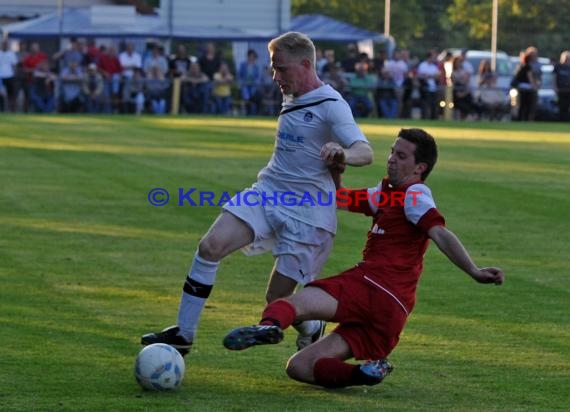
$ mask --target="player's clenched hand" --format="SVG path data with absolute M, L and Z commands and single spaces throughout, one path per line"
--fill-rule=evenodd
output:
M 494 267 L 487 267 L 479 269 L 480 270 L 471 276 L 478 282 L 481 283 L 493 283 L 496 285 L 501 285 L 504 281 L 504 274 L 502 270 L 498 268 Z
M 345 160 L 345 153 L 343 148 L 338 144 L 333 142 L 329 142 L 322 146 L 320 154 L 322 159 L 325 161 L 328 166 L 332 166 L 336 164 L 343 164 Z

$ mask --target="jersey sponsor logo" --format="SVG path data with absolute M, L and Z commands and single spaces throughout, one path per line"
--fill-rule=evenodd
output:
M 284 143 L 288 145 L 303 146 L 305 137 L 281 131 L 277 131 L 277 137 L 279 141 L 283 141 Z

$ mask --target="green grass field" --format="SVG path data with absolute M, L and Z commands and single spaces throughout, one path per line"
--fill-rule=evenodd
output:
M 265 286 L 272 261 L 271 255 L 247 258 L 238 252 L 223 261 L 188 364 L 181 390 L 168 394 L 142 392 L 132 375 L 140 334 L 175 323 L 181 288 L 198 240 L 220 211 L 218 207 L 176 206 L 177 188 L 234 192 L 250 185 L 272 152 L 275 119 L 132 117 L 5 116 L 0 116 L 0 407 L 1 411 L 362 411 L 545 411 L 568 410 L 570 379 L 570 280 L 568 264 L 570 233 L 570 124 L 442 123 L 361 121 L 361 126 L 373 145 L 376 158 L 373 166 L 349 169 L 344 180 L 348 186 L 373 186 L 384 173 L 387 153 L 400 127 L 424 127 L 439 140 L 440 160 L 429 180 L 438 206 L 479 265 L 499 265 L 505 270 L 508 279 L 502 287 L 478 285 L 447 261 L 434 245 L 428 250 L 416 308 L 391 359 L 395 367 L 393 374 L 377 387 L 328 390 L 294 382 L 285 376 L 284 363 L 294 351 L 294 332 L 288 331 L 284 344 L 236 352 L 225 351 L 220 341 L 230 328 L 255 323 L 264 305 Z M 370 222 L 366 217 L 339 213 L 339 232 L 324 277 L 357 263 Z M 166 188 L 173 197 L 166 207 L 152 207 L 146 197 L 154 187 Z

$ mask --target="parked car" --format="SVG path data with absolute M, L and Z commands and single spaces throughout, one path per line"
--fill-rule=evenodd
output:
M 507 95 L 510 88 L 510 83 L 512 78 L 513 68 L 509 57 L 504 51 L 497 51 L 496 56 L 496 68 L 495 72 L 497 77 L 497 87 L 501 88 L 505 93 Z M 492 52 L 489 50 L 476 50 L 468 49 L 466 53 L 466 60 L 473 66 L 474 74 L 471 79 L 471 86 L 473 90 L 477 90 L 477 74 L 481 61 L 486 59 L 490 61 L 492 60 Z M 444 59 L 447 53 L 449 52 L 454 56 L 460 55 L 463 49 L 457 48 L 452 48 L 442 51 L 438 57 L 440 61 Z
M 536 120 L 553 121 L 558 120 L 558 108 L 557 95 L 554 89 L 554 72 L 553 74 L 554 66 L 551 64 L 541 64 L 542 78 L 541 85 L 538 91 L 538 103 L 537 107 Z

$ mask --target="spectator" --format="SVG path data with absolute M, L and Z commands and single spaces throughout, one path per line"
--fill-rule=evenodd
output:
M 398 116 L 401 116 L 402 112 L 403 99 L 404 89 L 404 82 L 407 77 L 408 71 L 409 70 L 407 62 L 403 58 L 403 54 L 401 50 L 398 49 L 394 51 L 393 58 L 388 60 L 385 64 L 384 68 L 389 74 L 393 81 L 395 85 L 395 92 L 397 100 L 398 108 Z
M 317 74 L 321 79 L 323 75 L 323 70 L 327 63 L 328 63 L 327 59 L 324 54 L 323 50 L 321 48 L 317 48 L 316 51 L 316 68 Z
M 348 82 L 344 74 L 341 62 L 338 62 L 332 65 L 328 65 L 329 68 L 326 72 L 322 80 L 326 83 L 330 85 L 346 99 L 348 95 Z
M 333 49 L 326 49 L 324 52 L 324 56 L 326 60 L 326 64 L 323 66 L 322 71 L 322 78 L 324 78 L 333 66 L 337 64 L 335 54 L 335 50 Z
M 373 109 L 373 104 L 370 96 L 374 93 L 377 81 L 373 75 L 369 74 L 368 69 L 369 65 L 365 62 L 357 62 L 355 66 L 355 74 L 349 81 L 350 93 L 348 101 L 354 117 L 368 117 Z
M 490 120 L 500 120 L 506 111 L 506 97 L 502 90 L 497 87 L 497 76 L 491 69 L 491 62 L 487 59 L 483 59 L 480 64 L 478 71 L 478 102 L 481 114 L 486 114 Z
M 142 58 L 140 54 L 134 50 L 134 45 L 131 43 L 127 43 L 125 51 L 121 52 L 119 55 L 119 61 L 122 68 L 122 74 L 124 79 L 128 79 L 132 78 L 135 69 L 142 69 Z
M 282 95 L 279 87 L 273 79 L 273 72 L 272 68 L 269 64 L 264 70 L 261 81 L 261 90 L 263 98 L 262 100 L 263 104 L 263 115 L 274 116 L 278 114 L 281 108 L 282 102 Z
M 118 57 L 116 48 L 112 46 L 107 47 L 101 46 L 99 55 L 98 68 L 104 80 L 104 111 L 107 113 L 111 113 L 115 109 L 119 108 L 120 103 L 122 67 Z
M 558 97 L 559 115 L 560 121 L 569 121 L 570 119 L 570 51 L 566 50 L 561 53 L 559 62 L 555 64 L 554 71 L 555 80 L 554 85 Z
M 138 68 L 134 68 L 131 77 L 125 80 L 122 92 L 123 98 L 122 97 L 123 108 L 123 112 L 128 113 L 134 113 L 138 115 L 143 113 L 145 105 L 145 81 L 142 69 Z
M 38 42 L 33 42 L 30 47 L 29 53 L 26 55 L 22 61 L 22 65 L 24 72 L 25 79 L 24 88 L 24 111 L 28 112 L 27 106 L 30 96 L 30 89 L 34 71 L 35 71 L 39 63 L 49 60 L 47 54 L 40 50 L 40 46 Z
M 19 41 L 19 51 L 16 53 L 18 61 L 15 68 L 14 81 L 15 85 L 14 89 L 14 111 L 19 111 L 19 103 L 21 98 L 22 108 L 24 112 L 28 112 L 28 102 L 29 98 L 28 93 L 28 83 L 27 74 L 23 63 L 29 54 L 28 46 L 27 42 Z
M 417 72 L 417 76 L 420 86 L 420 94 L 422 114 L 422 119 L 437 119 L 439 114 L 438 100 L 439 94 L 439 82 L 441 77 L 441 73 L 436 60 L 436 52 L 432 50 L 426 54 L 426 59 L 420 63 Z
M 350 43 L 347 46 L 347 55 L 342 61 L 342 68 L 345 73 L 355 73 L 355 65 L 359 60 L 358 49 L 356 44 Z
M 4 108 L 7 103 L 7 93 L 5 88 L 1 79 L 0 80 L 0 112 L 4 111 L 6 109 Z
M 539 61 L 539 53 L 538 49 L 534 46 L 530 46 L 525 50 L 524 54 L 528 55 L 532 55 L 531 63 L 531 67 L 534 78 L 537 84 L 537 89 L 540 88 L 542 81 L 542 74 L 541 65 Z
M 55 107 L 55 87 L 56 75 L 50 71 L 48 60 L 46 60 L 39 63 L 34 71 L 30 91 L 30 98 L 32 106 L 37 113 L 50 113 L 54 111 Z
M 83 75 L 82 88 L 85 104 L 86 113 L 100 113 L 103 100 L 104 85 L 103 76 L 98 72 L 96 63 L 90 63 L 87 68 L 87 72 Z
M 101 53 L 101 49 L 97 46 L 94 38 L 89 38 L 86 44 L 86 48 L 84 57 L 84 61 L 85 65 L 92 63 L 98 64 L 100 55 Z
M 208 76 L 209 80 L 213 80 L 213 76 L 219 69 L 220 65 L 222 61 L 220 54 L 217 52 L 215 44 L 211 42 L 207 42 L 204 52 L 198 61 L 200 65 L 201 71 Z
M 258 56 L 254 49 L 250 49 L 247 53 L 247 60 L 241 63 L 238 70 L 238 78 L 241 97 L 246 105 L 246 113 L 249 115 L 257 115 L 261 103 L 261 92 L 259 88 L 261 82 L 262 72 L 261 66 L 257 63 Z
M 207 75 L 202 71 L 199 63 L 196 62 L 191 64 L 187 76 L 183 79 L 182 96 L 183 107 L 187 113 L 207 113 L 211 95 L 211 82 Z
M 18 59 L 16 53 L 9 49 L 8 39 L 1 40 L 0 53 L 0 80 L 3 84 L 7 98 L 7 109 L 12 112 L 16 110 L 16 88 L 15 79 L 16 67 L 18 63 Z
M 145 93 L 146 101 L 149 102 L 152 114 L 165 114 L 167 105 L 166 103 L 168 95 L 169 83 L 164 74 L 159 66 L 154 65 L 150 67 L 150 71 L 145 81 Z
M 61 86 L 60 105 L 60 110 L 64 113 L 77 113 L 83 111 L 83 99 L 82 92 L 83 72 L 80 66 L 75 62 L 71 62 L 69 66 L 63 69 L 60 75 Z
M 472 86 L 472 78 L 475 74 L 475 69 L 471 63 L 467 58 L 467 55 L 468 49 L 462 49 L 461 52 L 461 64 L 463 72 L 464 74 L 465 72 L 466 83 L 470 93 L 472 94 L 473 93 Z
M 379 116 L 389 119 L 393 119 L 398 117 L 398 102 L 396 94 L 396 85 L 389 72 L 387 69 L 381 71 L 377 86 L 377 94 L 376 94 L 378 105 Z
M 519 110 L 517 120 L 522 121 L 533 121 L 536 113 L 536 108 L 538 88 L 539 84 L 533 72 L 534 61 L 537 57 L 535 53 L 532 51 L 523 53 L 522 58 L 522 62 L 514 76 L 510 86 L 517 88 L 519 99 Z
M 460 119 L 463 120 L 469 116 L 473 110 L 473 106 L 472 97 L 469 84 L 470 74 L 464 69 L 463 62 L 463 58 L 460 56 L 455 56 L 452 60 L 451 80 L 453 88 L 453 102 L 454 106 L 459 112 Z
M 171 55 L 169 61 L 169 75 L 173 78 L 178 77 L 182 77 L 186 76 L 189 70 L 190 65 L 192 61 L 197 59 L 194 57 L 189 57 L 186 48 L 183 44 L 179 44 L 177 48 L 176 54 Z
M 216 107 L 215 111 L 216 113 L 225 115 L 229 114 L 231 107 L 231 101 L 232 87 L 234 84 L 234 78 L 229 69 L 228 63 L 222 62 L 218 71 L 214 74 L 213 83 L 213 88 L 212 93 Z
M 375 55 L 371 62 L 371 66 L 370 70 L 372 71 L 380 78 L 385 67 L 386 61 L 386 54 L 384 50 L 378 50 Z
M 168 72 L 168 62 L 163 54 L 163 50 L 161 46 L 154 44 L 151 49 L 150 55 L 144 60 L 143 64 L 143 68 L 145 76 L 149 76 L 154 67 L 157 67 L 160 72 L 162 78 L 165 78 Z
M 82 44 L 76 38 L 72 37 L 67 48 L 58 52 L 53 55 L 53 60 L 58 63 L 59 67 L 59 74 L 66 67 L 68 67 L 74 61 L 78 66 L 82 66 L 84 62 L 85 57 L 82 51 Z

